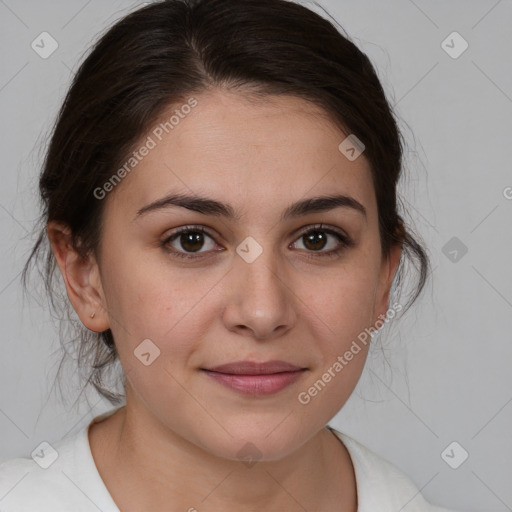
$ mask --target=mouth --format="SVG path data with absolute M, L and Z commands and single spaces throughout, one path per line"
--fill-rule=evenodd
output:
M 233 390 L 246 395 L 268 395 L 276 393 L 284 389 L 301 378 L 307 369 L 282 361 L 271 361 L 260 363 L 248 361 L 238 361 L 231 363 L 225 364 L 209 368 L 201 368 L 202 372 L 219 383 Z

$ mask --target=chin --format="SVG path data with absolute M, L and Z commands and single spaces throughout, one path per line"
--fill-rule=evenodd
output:
M 292 422 L 289 417 L 284 423 L 281 415 L 273 422 L 266 420 L 264 425 L 257 421 L 239 421 L 235 424 L 225 426 L 226 430 L 219 428 L 214 429 L 215 435 L 203 438 L 201 444 L 203 448 L 214 456 L 234 461 L 239 460 L 249 466 L 255 462 L 280 460 L 293 453 L 309 440 L 318 431 L 312 426 L 307 430 L 302 422 Z

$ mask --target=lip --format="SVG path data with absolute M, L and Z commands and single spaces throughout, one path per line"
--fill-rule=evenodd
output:
M 205 370 L 228 374 L 243 375 L 265 375 L 286 372 L 291 372 L 304 369 L 287 362 L 278 360 L 271 360 L 273 361 L 261 362 L 261 363 L 249 361 L 238 361 L 209 368 Z
M 276 393 L 287 387 L 298 380 L 306 370 L 306 368 L 302 368 L 287 362 L 275 360 L 261 363 L 249 361 L 239 361 L 208 368 L 201 369 L 204 373 L 218 382 L 231 389 L 247 395 L 268 395 Z

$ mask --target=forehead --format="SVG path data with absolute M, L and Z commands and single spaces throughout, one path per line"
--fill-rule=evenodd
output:
M 322 109 L 305 100 L 289 96 L 272 96 L 254 99 L 235 92 L 215 91 L 193 97 L 197 103 L 192 109 L 172 105 L 134 147 L 151 147 L 127 176 L 112 194 L 115 202 L 122 202 L 126 207 L 136 210 L 166 194 L 176 192 L 206 195 L 234 205 L 238 209 L 267 209 L 305 196 L 337 192 L 351 195 L 370 209 L 374 196 L 369 164 L 363 155 L 351 162 L 339 149 L 339 144 L 349 135 L 339 129 Z

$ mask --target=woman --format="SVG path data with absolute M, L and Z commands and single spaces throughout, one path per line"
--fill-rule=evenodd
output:
M 370 60 L 327 21 L 302 6 L 283 0 L 167 0 L 142 8 L 117 23 L 102 38 L 79 69 L 60 112 L 40 178 L 44 229 L 31 257 L 46 257 L 48 290 L 52 289 L 52 270 L 58 264 L 70 303 L 83 325 L 80 350 L 95 355 L 90 382 L 116 405 L 120 398 L 103 384 L 104 373 L 117 361 L 121 362 L 126 403 L 96 418 L 77 434 L 37 448 L 30 459 L 13 459 L 0 466 L 0 510 L 206 511 L 255 510 L 278 511 L 442 511 L 424 501 L 417 487 L 396 468 L 348 436 L 326 426 L 351 395 L 362 372 L 372 335 L 388 318 L 408 306 L 389 298 L 400 279 L 401 261 L 408 256 L 418 260 L 422 269 L 413 302 L 423 287 L 428 268 L 425 252 L 408 230 L 397 210 L 396 186 L 401 174 L 402 142 L 395 120 Z

